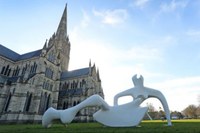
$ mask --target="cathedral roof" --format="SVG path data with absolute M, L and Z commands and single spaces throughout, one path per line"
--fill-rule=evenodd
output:
M 2 56 L 9 59 L 14 61 L 17 60 L 17 59 L 20 55 L 17 53 L 7 48 L 0 44 L 0 56 Z
M 19 60 L 30 59 L 28 58 L 36 57 L 40 56 L 42 50 L 38 50 L 31 52 L 20 55 L 18 59 Z
M 85 68 L 69 71 L 65 71 L 61 73 L 61 80 L 63 80 L 69 78 L 80 77 L 78 76 L 88 75 L 89 73 L 89 67 Z
M 27 53 L 21 55 L 13 51 L 8 48 L 7 48 L 0 44 L 0 56 L 2 56 L 9 59 L 13 61 L 17 61 L 31 58 L 40 56 L 41 52 L 41 50 L 39 50 Z

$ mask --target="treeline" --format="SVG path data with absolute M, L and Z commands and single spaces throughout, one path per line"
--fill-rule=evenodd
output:
M 171 111 L 171 119 L 199 119 L 200 117 L 200 105 L 198 106 L 194 105 L 190 105 L 187 107 L 182 111 L 181 112 L 177 111 Z M 166 119 L 165 117 L 165 113 L 160 107 L 159 111 L 155 110 L 154 106 L 152 104 L 148 104 L 149 110 L 148 109 L 148 114 L 145 115 L 144 119 L 148 120 L 149 119 L 157 120 L 162 119 L 160 120 L 164 119 L 162 120 Z
M 195 118 L 200 118 L 200 104 L 199 106 L 193 105 L 189 105 L 189 106 L 185 108 L 182 112 L 185 117 L 188 118 L 192 118 L 197 119 Z

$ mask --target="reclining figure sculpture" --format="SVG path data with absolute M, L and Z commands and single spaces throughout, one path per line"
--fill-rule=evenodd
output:
M 63 110 L 57 110 L 51 107 L 44 114 L 42 118 L 42 125 L 47 128 L 51 126 L 52 121 L 55 119 L 60 119 L 63 124 L 67 124 L 71 123 L 77 113 L 77 112 L 86 107 L 93 106 L 98 106 L 102 109 L 93 114 L 94 119 L 98 122 L 104 125 L 112 127 L 130 127 L 139 125 L 139 124 L 143 118 L 148 109 L 148 107 L 140 107 L 140 104 L 145 100 L 151 97 L 153 97 L 157 98 L 161 102 L 165 112 L 168 124 L 168 127 L 172 125 L 170 117 L 170 113 L 168 105 L 166 100 L 163 94 L 159 91 L 154 89 L 148 88 L 143 85 L 143 81 L 144 81 L 143 77 L 141 75 L 138 79 L 136 74 L 132 78 L 135 87 L 129 89 L 117 94 L 114 98 L 114 106 L 110 106 L 105 102 L 103 98 L 98 95 L 93 95 L 89 97 L 88 98 L 77 105 L 73 107 Z M 131 96 L 135 99 L 134 100 L 128 103 L 120 105 L 118 105 L 118 98 L 122 97 L 124 96 Z

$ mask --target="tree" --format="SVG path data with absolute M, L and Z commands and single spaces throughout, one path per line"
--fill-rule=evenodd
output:
M 172 111 L 171 114 L 172 119 L 182 119 L 184 117 L 182 113 L 178 111 Z
M 149 108 L 148 112 L 155 112 L 155 108 L 152 103 L 147 103 L 148 108 Z
M 200 118 L 200 104 L 197 108 L 197 109 L 196 113 L 198 118 Z
M 190 105 L 184 109 L 183 112 L 184 115 L 189 118 L 197 118 L 197 114 L 198 110 L 197 112 L 197 106 L 193 105 Z
M 160 119 L 158 115 L 158 111 L 156 111 L 156 110 L 152 103 L 147 103 L 148 109 L 148 113 L 152 119 Z

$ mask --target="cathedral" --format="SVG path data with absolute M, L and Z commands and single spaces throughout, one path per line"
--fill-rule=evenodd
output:
M 23 54 L 19 54 L 4 46 L 0 43 L 0 123 L 34 123 L 41 122 L 41 119 L 44 112 L 50 107 L 58 109 L 65 109 L 69 108 L 78 104 L 84 100 L 88 97 L 94 94 L 98 94 L 104 98 L 103 90 L 101 84 L 101 80 L 99 75 L 99 71 L 96 66 L 91 64 L 91 61 L 89 62 L 87 67 L 74 70 L 70 71 L 68 69 L 70 57 L 70 49 L 71 45 L 67 33 L 67 7 L 65 7 L 64 11 L 59 24 L 56 32 L 47 40 L 42 48 L 38 50 Z M 78 112 L 75 121 L 85 121 L 83 122 L 93 121 L 92 114 L 98 110 L 98 107 L 88 107 Z

